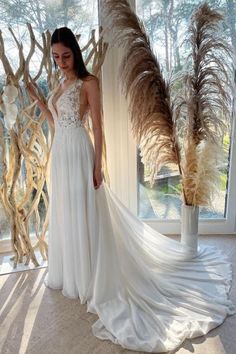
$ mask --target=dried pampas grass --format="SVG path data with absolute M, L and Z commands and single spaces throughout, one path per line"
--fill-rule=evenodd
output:
M 192 49 L 187 61 L 187 72 L 183 72 L 181 77 L 183 89 L 179 96 L 179 101 L 175 108 L 179 115 L 185 118 L 186 133 L 192 137 L 196 144 L 206 139 L 217 143 L 218 139 L 222 137 L 226 131 L 228 126 L 227 121 L 222 117 L 230 117 L 232 84 L 231 82 L 232 72 L 230 65 L 230 60 L 232 53 L 228 45 L 220 35 L 219 26 L 223 18 L 217 11 L 211 10 L 207 4 L 203 4 L 196 10 L 191 19 L 191 24 L 189 30 L 189 40 Z
M 130 8 L 128 2 L 124 0 L 108 0 L 104 2 L 103 10 L 110 24 L 109 28 L 113 33 L 114 37 L 112 42 L 124 47 L 124 54 L 120 68 L 120 77 L 124 93 L 129 99 L 129 108 L 132 127 L 133 132 L 141 151 L 142 161 L 150 165 L 151 173 L 151 184 L 153 183 L 155 175 L 162 165 L 169 163 L 177 163 L 179 166 L 179 148 L 176 140 L 175 123 L 172 118 L 172 107 L 170 99 L 170 94 L 169 83 L 165 81 L 161 71 L 160 66 L 152 50 L 149 39 L 142 23 Z
M 182 163 L 183 179 L 183 187 L 185 191 L 186 201 L 186 205 L 198 205 L 212 207 L 213 198 L 219 191 L 220 174 L 219 169 L 222 165 L 223 155 L 221 146 L 209 141 L 204 140 L 198 145 L 194 144 L 196 143 L 190 139 L 186 140 L 185 153 Z
M 212 205 L 212 201 L 213 191 L 216 191 L 217 180 L 220 176 L 217 167 L 216 161 L 219 157 L 220 143 L 229 126 L 229 121 L 231 105 L 231 97 L 232 87 L 230 78 L 231 70 L 230 65 L 231 51 L 227 43 L 220 37 L 219 25 L 223 18 L 217 11 L 211 10 L 207 4 L 202 4 L 192 16 L 189 32 L 192 52 L 187 61 L 187 73 L 182 73 L 182 91 L 176 109 L 180 121 L 183 127 L 183 144 L 182 149 L 185 155 L 182 170 L 183 186 L 188 205 Z
M 181 87 L 176 96 L 171 101 L 170 92 L 170 84 L 164 79 L 158 62 L 152 50 L 149 40 L 142 23 L 132 11 L 126 0 L 106 0 L 103 4 L 103 11 L 109 23 L 109 28 L 113 33 L 113 41 L 124 48 L 124 53 L 120 67 L 120 78 L 125 95 L 129 98 L 129 106 L 133 131 L 141 150 L 142 160 L 150 169 L 152 185 L 157 171 L 164 165 L 170 163 L 177 163 L 182 179 L 182 187 L 184 203 L 188 205 L 211 205 L 212 198 L 219 175 L 216 162 L 219 156 L 220 142 L 229 125 L 227 119 L 230 115 L 231 99 L 231 71 L 229 62 L 231 51 L 228 45 L 220 35 L 219 26 L 223 18 L 217 11 L 211 9 L 206 3 L 199 6 L 192 16 L 188 39 L 192 49 L 188 58 L 185 71 L 176 77 L 176 83 Z

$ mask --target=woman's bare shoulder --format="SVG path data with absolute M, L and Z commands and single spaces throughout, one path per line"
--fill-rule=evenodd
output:
M 99 90 L 99 80 L 96 76 L 92 75 L 88 75 L 84 80 L 84 86 L 87 93 L 92 95 L 96 94 Z
M 85 78 L 83 80 L 86 86 L 95 86 L 99 85 L 99 79 L 94 75 L 90 75 Z

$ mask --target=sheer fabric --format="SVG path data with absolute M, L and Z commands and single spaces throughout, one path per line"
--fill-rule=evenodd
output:
M 232 275 L 230 265 L 223 254 L 214 247 L 200 247 L 198 257 L 189 260 L 188 247 L 159 233 L 141 221 L 124 206 L 105 182 L 95 191 L 93 183 L 94 149 L 88 133 L 84 126 L 87 117 L 79 117 L 79 97 L 82 81 L 78 78 L 61 96 L 53 105 L 53 94 L 49 100 L 49 107 L 55 120 L 55 132 L 52 150 L 50 199 L 49 244 L 49 260 L 48 273 L 44 283 L 50 288 L 61 289 L 64 296 L 80 299 L 81 303 L 87 303 L 87 311 L 97 314 L 99 319 L 92 325 L 93 334 L 102 340 L 107 339 L 128 349 L 150 352 L 161 352 L 175 349 L 187 338 L 192 338 L 203 335 L 222 323 L 227 315 L 234 313 L 235 309 L 228 297 Z

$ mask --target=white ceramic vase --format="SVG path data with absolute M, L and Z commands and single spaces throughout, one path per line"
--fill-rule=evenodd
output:
M 182 203 L 181 212 L 181 243 L 186 244 L 189 248 L 189 252 L 192 256 L 197 255 L 198 251 L 198 229 L 199 211 L 199 207 L 197 206 L 190 206 L 183 204 Z

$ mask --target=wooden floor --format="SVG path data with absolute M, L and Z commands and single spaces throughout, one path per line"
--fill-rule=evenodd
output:
M 86 311 L 86 305 L 81 305 L 79 301 L 65 298 L 60 291 L 51 290 L 45 287 L 43 281 L 47 268 L 19 272 L 0 276 L 0 354 L 7 354 L 28 353 L 33 354 L 87 354 L 140 353 L 127 350 L 108 341 L 102 341 L 93 336 L 91 330 L 92 323 L 96 320 L 97 316 Z M 223 354 L 236 354 L 236 316 L 231 316 L 220 326 L 212 331 L 208 335 L 190 341 L 186 340 L 182 346 L 176 351 L 170 353 Z M 233 266 L 233 282 L 230 296 L 236 306 L 236 235 L 225 236 L 200 236 L 200 242 L 206 244 L 212 244 L 222 249 L 229 257 Z

